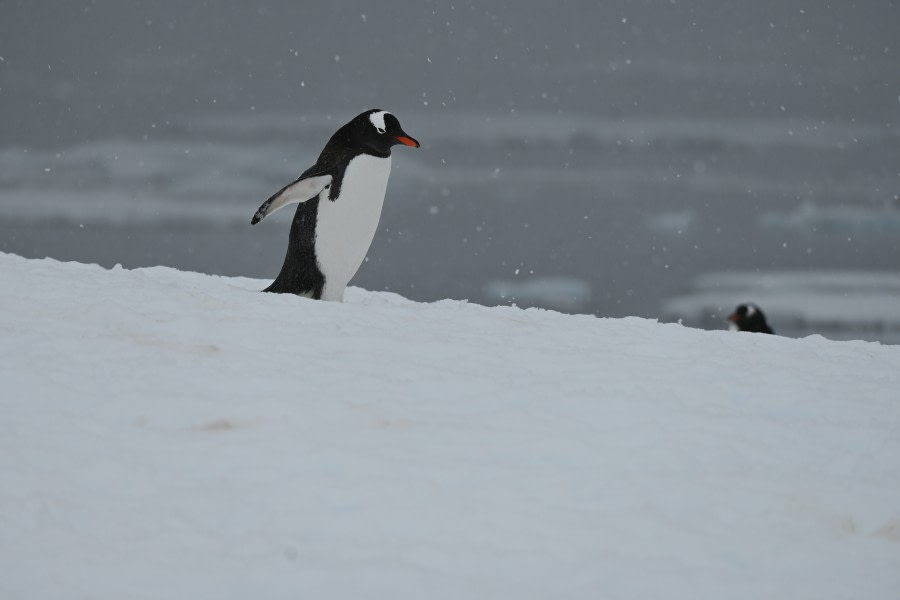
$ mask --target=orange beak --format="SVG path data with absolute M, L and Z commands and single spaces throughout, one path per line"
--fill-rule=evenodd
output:
M 419 148 L 420 146 L 419 142 L 412 138 L 404 136 L 395 136 L 394 140 L 395 138 L 399 142 L 407 146 Z

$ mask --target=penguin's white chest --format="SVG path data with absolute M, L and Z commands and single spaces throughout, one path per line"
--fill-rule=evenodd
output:
M 333 201 L 328 199 L 328 188 L 320 194 L 317 214 L 315 247 L 318 266 L 325 278 L 325 285 L 322 298 L 328 300 L 341 300 L 345 288 L 365 258 L 378 226 L 391 168 L 391 157 L 383 158 L 361 154 L 350 161 L 343 178 L 339 197 Z

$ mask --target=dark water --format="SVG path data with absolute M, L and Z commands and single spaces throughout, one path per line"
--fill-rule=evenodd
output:
M 418 2 L 244 3 L 111 2 L 48 4 L 5 2 L 0 32 L 0 251 L 132 267 L 160 264 L 208 273 L 272 278 L 281 267 L 290 209 L 253 228 L 247 221 L 262 200 L 312 163 L 330 133 L 358 112 L 376 106 L 392 110 L 424 146 L 418 151 L 397 150 L 380 232 L 354 284 L 423 300 L 462 297 L 476 302 L 555 306 L 537 297 L 495 295 L 489 285 L 559 278 L 589 285 L 589 293 L 564 309 L 607 316 L 660 316 L 666 299 L 690 292 L 697 275 L 721 271 L 848 270 L 900 272 L 900 64 L 895 57 L 900 14 L 895 2 L 798 4 L 780 2 L 649 2 L 623 0 L 600 3 Z

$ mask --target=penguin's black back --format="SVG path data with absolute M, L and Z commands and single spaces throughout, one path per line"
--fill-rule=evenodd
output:
M 299 203 L 294 215 L 289 235 L 289 241 L 284 262 L 279 274 L 273 283 L 262 291 L 267 292 L 306 295 L 320 300 L 324 287 L 325 278 L 318 266 L 315 250 L 316 223 L 320 197 L 317 196 L 305 202 Z M 340 194 L 343 177 L 349 162 L 356 154 L 346 147 L 346 135 L 343 128 L 334 134 L 320 155 L 316 163 L 302 174 L 299 178 L 328 174 L 332 175 L 332 181 L 328 189 L 328 201 L 335 201 Z
M 753 304 L 740 304 L 735 310 L 729 318 L 737 327 L 739 331 L 770 334 L 774 334 L 774 330 L 770 327 L 762 310 L 757 306 Z
M 267 292 L 307 295 L 320 300 L 324 286 L 325 279 L 318 267 L 315 251 L 315 234 L 319 197 L 315 197 L 298 205 L 292 223 L 289 236 L 289 242 L 284 263 L 278 276 L 272 284 L 263 291 Z
M 273 283 L 262 291 L 266 292 L 308 295 L 315 299 L 320 299 L 324 288 L 325 278 L 318 265 L 315 250 L 315 242 L 317 215 L 320 198 L 318 196 L 305 202 L 299 203 L 292 222 L 285 259 L 279 274 Z M 351 123 L 347 123 L 334 133 L 323 149 L 314 165 L 301 174 L 300 179 L 327 174 L 332 176 L 327 195 L 329 201 L 334 201 L 339 197 L 346 168 L 350 161 L 363 151 L 355 148 L 350 131 Z
M 755 332 L 757 333 L 774 334 L 773 330 L 766 321 L 764 317 L 755 315 L 745 323 L 741 325 L 741 331 Z

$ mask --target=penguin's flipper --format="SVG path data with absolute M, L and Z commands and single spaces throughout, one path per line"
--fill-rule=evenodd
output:
M 332 182 L 332 175 L 326 174 L 318 176 L 303 176 L 283 188 L 274 194 L 260 206 L 251 220 L 251 224 L 256 224 L 269 214 L 289 204 L 304 202 L 316 196 Z

